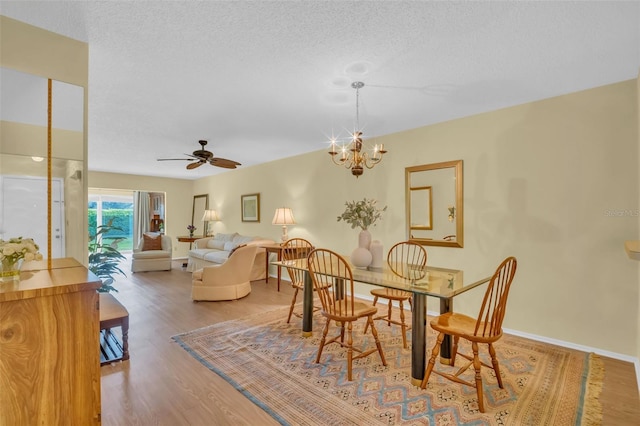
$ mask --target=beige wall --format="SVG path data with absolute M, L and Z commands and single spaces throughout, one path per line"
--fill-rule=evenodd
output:
M 190 244 L 177 242 L 175 237 L 188 234 L 186 226 L 191 223 L 191 216 L 193 200 L 193 181 L 189 180 L 172 179 L 134 175 L 130 175 L 99 172 L 89 172 L 88 180 L 90 188 L 96 188 L 122 190 L 137 190 L 151 192 L 165 192 L 166 196 L 165 201 L 166 205 L 165 214 L 165 234 L 172 237 L 173 254 L 174 258 L 186 257 Z
M 464 160 L 465 248 L 428 247 L 429 264 L 464 269 L 466 280 L 491 274 L 502 258 L 515 254 L 520 264 L 510 299 L 505 328 L 637 358 L 639 351 L 639 285 L 640 262 L 630 262 L 624 252 L 623 241 L 639 237 L 639 220 L 631 215 L 618 216 L 620 211 L 634 211 L 640 207 L 637 82 L 629 81 L 385 136 L 376 141 L 385 143 L 389 151 L 382 163 L 356 180 L 345 170 L 331 164 L 327 154 L 322 151 L 196 180 L 193 193 L 209 193 L 211 207 L 219 211 L 222 222 L 215 223 L 215 232 L 233 231 L 278 239 L 281 227 L 270 225 L 275 208 L 285 206 L 292 207 L 298 224 L 289 228 L 289 235 L 308 238 L 316 244 L 347 254 L 356 246 L 357 231 L 336 220 L 348 199 L 375 198 L 390 208 L 379 225 L 371 229 L 374 239 L 380 239 L 387 250 L 395 241 L 404 239 L 404 167 L 458 159 Z M 240 194 L 261 193 L 261 223 L 243 223 L 240 219 Z M 482 290 L 457 299 L 455 308 L 475 315 Z M 436 300 L 430 301 L 429 310 L 438 310 Z

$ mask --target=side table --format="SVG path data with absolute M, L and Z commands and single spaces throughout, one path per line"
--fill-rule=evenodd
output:
M 180 236 L 176 237 L 179 242 L 186 242 L 190 243 L 189 249 L 191 249 L 191 246 L 193 242 L 204 237 L 198 236 Z M 182 266 L 184 268 L 186 268 L 188 263 L 184 262 Z
M 281 244 L 266 244 L 259 247 L 266 249 L 266 265 L 265 263 L 266 271 L 266 276 L 265 283 L 268 283 L 269 279 L 269 257 L 270 253 L 276 253 L 277 257 L 277 261 L 280 262 L 281 260 L 283 248 L 282 248 Z M 281 273 L 281 266 L 277 264 L 277 290 L 280 291 Z

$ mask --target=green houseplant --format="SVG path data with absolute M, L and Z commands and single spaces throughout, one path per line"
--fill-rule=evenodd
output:
M 120 269 L 119 263 L 126 258 L 120 253 L 118 249 L 110 245 L 103 244 L 103 236 L 112 231 L 124 231 L 120 228 L 112 225 L 113 218 L 104 225 L 98 226 L 95 233 L 89 232 L 89 242 L 88 246 L 89 256 L 88 269 L 101 279 L 102 285 L 97 291 L 106 293 L 113 291 L 119 291 L 113 286 L 114 280 L 113 276 L 117 274 L 127 275 Z

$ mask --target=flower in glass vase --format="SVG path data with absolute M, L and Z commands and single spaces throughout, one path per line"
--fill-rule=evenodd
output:
M 346 209 L 341 215 L 337 217 L 337 221 L 344 221 L 350 224 L 352 229 L 358 227 L 366 231 L 370 226 L 374 226 L 377 221 L 382 218 L 382 213 L 387 210 L 387 205 L 380 209 L 377 206 L 377 201 L 372 199 L 366 199 L 366 198 L 360 201 L 345 202 Z
M 192 236 L 193 236 L 194 232 L 197 228 L 193 225 L 188 225 L 187 228 L 189 232 L 189 235 Z
M 15 237 L 8 240 L 0 239 L 0 260 L 2 267 L 2 271 L 1 275 L 3 279 L 9 278 L 10 279 L 19 276 L 19 269 L 21 261 L 42 260 L 43 256 L 39 251 L 39 247 L 32 238 Z

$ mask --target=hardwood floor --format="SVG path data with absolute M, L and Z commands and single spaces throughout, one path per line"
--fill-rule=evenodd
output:
M 218 375 L 210 371 L 172 340 L 171 336 L 219 322 L 242 317 L 248 313 L 265 312 L 290 303 L 292 290 L 287 282 L 281 283 L 281 291 L 277 293 L 275 277 L 267 284 L 262 280 L 253 282 L 251 294 L 239 301 L 193 303 L 190 298 L 191 274 L 181 268 L 182 261 L 174 261 L 174 269 L 169 272 L 148 272 L 132 274 L 126 268 L 127 278 L 120 277 L 116 285 L 119 291 L 113 295 L 128 309 L 130 317 L 129 347 L 131 360 L 102 366 L 102 425 L 275 425 L 280 424 L 251 402 Z M 640 417 L 640 402 L 633 364 L 604 357 L 605 379 L 601 397 L 604 425 L 635 425 Z

